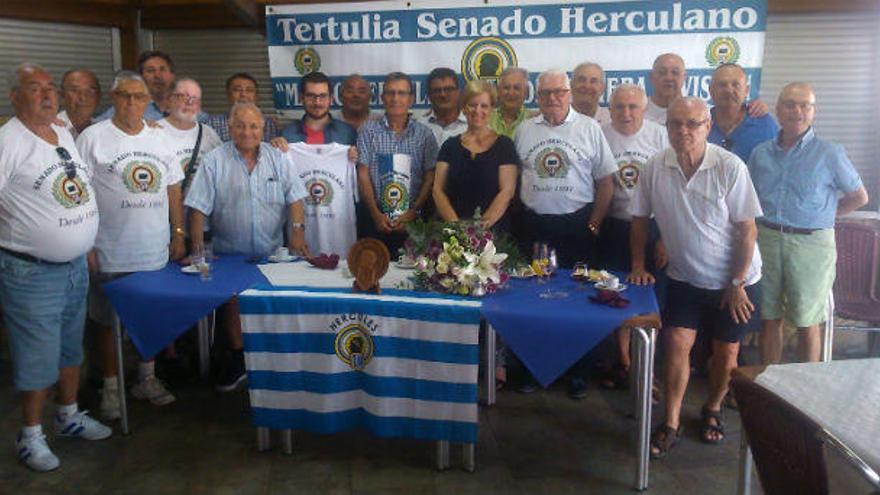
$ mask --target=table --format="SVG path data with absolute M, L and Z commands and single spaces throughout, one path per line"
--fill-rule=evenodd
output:
M 213 262 L 212 280 L 202 281 L 198 275 L 184 274 L 177 263 L 170 263 L 161 270 L 146 272 L 136 272 L 105 284 L 104 289 L 117 315 L 115 329 L 117 344 L 117 359 L 122 364 L 122 325 L 142 356 L 153 357 L 193 325 L 199 324 L 199 342 L 200 368 L 203 375 L 207 375 L 209 344 L 205 316 L 209 315 L 218 307 L 245 289 L 257 283 L 266 283 L 265 278 L 255 264 L 247 262 L 243 255 L 221 255 Z M 118 375 L 122 415 L 121 422 L 123 433 L 128 434 L 128 423 L 125 393 L 124 375 L 121 371 Z
M 879 487 L 876 472 L 880 470 L 880 446 L 876 441 L 880 436 L 880 359 L 874 358 L 811 363 L 799 363 L 741 368 L 734 371 L 735 376 L 750 379 L 769 390 L 804 413 L 830 433 L 832 438 L 839 440 L 844 449 L 850 449 L 874 471 L 873 479 L 867 475 L 870 481 Z M 743 433 L 740 460 L 739 493 L 746 494 L 750 493 L 752 464 L 746 437 Z

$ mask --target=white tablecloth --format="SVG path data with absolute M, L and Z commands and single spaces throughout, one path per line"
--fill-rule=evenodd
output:
M 840 439 L 874 469 L 880 472 L 880 359 L 859 359 L 816 363 L 800 363 L 769 366 L 755 381 L 795 406 Z
M 273 286 L 305 286 L 321 288 L 350 288 L 354 280 L 347 270 L 347 263 L 344 259 L 340 261 L 336 269 L 332 270 L 319 269 L 304 261 L 300 261 L 292 263 L 273 263 L 260 265 L 259 269 Z M 403 270 L 391 264 L 387 272 L 380 281 L 380 286 L 386 289 L 397 288 L 413 274 L 413 270 Z

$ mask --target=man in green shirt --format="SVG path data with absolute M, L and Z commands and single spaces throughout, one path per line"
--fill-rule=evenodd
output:
M 499 106 L 493 110 L 490 119 L 489 127 L 500 135 L 504 135 L 512 139 L 517 126 L 526 118 L 532 114 L 524 108 L 524 102 L 528 93 L 529 84 L 528 79 L 528 71 L 518 67 L 508 67 L 501 75 L 497 84 L 499 99 Z

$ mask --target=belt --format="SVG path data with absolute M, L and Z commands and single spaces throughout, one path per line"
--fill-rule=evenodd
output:
M 805 235 L 809 235 L 821 229 L 817 229 L 801 228 L 786 226 L 781 225 L 762 220 L 759 220 L 759 224 L 771 230 L 783 233 Z
M 30 262 L 35 263 L 50 265 L 64 265 L 70 262 L 56 262 L 44 260 L 25 253 L 21 253 L 16 251 L 10 250 L 4 247 L 0 246 L 0 251 L 5 253 L 18 259 Z

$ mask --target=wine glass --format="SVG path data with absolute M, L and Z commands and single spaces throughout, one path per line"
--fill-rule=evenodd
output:
M 547 276 L 548 281 L 552 275 L 558 268 L 557 258 L 555 249 L 549 248 L 547 250 L 548 255 L 546 264 L 544 266 L 545 275 Z M 558 299 L 565 298 L 569 296 L 568 292 L 554 289 L 549 287 L 539 294 L 539 297 L 546 299 Z

